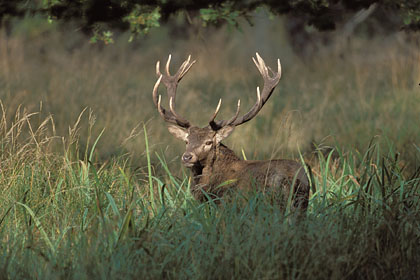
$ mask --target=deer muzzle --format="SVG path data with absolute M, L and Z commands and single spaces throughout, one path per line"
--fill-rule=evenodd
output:
M 190 167 L 194 165 L 194 164 L 197 160 L 197 156 L 193 153 L 189 152 L 185 152 L 182 156 L 182 162 L 185 166 Z

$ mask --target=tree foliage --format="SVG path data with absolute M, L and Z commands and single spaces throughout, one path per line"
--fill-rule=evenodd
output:
M 103 31 L 116 28 L 124 30 L 131 30 L 133 35 L 148 33 L 151 28 L 158 27 L 161 22 L 165 22 L 171 15 L 184 13 L 190 18 L 198 18 L 204 25 L 225 23 L 236 26 L 240 17 L 252 22 L 252 16 L 256 10 L 264 8 L 272 15 L 281 15 L 286 14 L 301 18 L 308 24 L 320 30 L 333 30 L 337 24 L 350 15 L 368 7 L 373 4 L 377 5 L 383 10 L 389 11 L 393 18 L 383 19 L 395 22 L 402 28 L 420 31 L 420 0 L 280 0 L 269 0 L 265 1 L 259 0 L 35 0 L 31 1 L 23 0 L 0 0 L 0 22 L 16 16 L 20 17 L 29 14 L 40 14 L 51 20 L 77 21 L 83 29 L 107 36 Z

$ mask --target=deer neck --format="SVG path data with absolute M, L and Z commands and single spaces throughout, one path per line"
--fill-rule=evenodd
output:
M 208 181 L 212 173 L 216 172 L 220 172 L 221 169 L 225 169 L 230 163 L 241 160 L 237 157 L 233 151 L 223 144 L 221 143 L 210 151 L 210 152 L 206 159 L 197 163 L 191 168 L 194 178 L 194 184 L 201 184 Z
M 203 173 L 204 166 L 199 162 L 197 163 L 191 167 L 191 173 L 192 171 L 194 185 L 195 185 L 199 184 L 201 177 Z
M 227 163 L 228 164 L 232 162 L 240 160 L 232 150 L 223 144 L 221 142 L 213 151 L 213 152 L 210 157 L 208 157 L 207 161 L 207 165 L 214 167 L 216 167 L 220 166 L 221 168 L 225 168 Z

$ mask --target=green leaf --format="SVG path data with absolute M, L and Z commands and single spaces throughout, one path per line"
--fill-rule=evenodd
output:
M 41 234 L 41 235 L 53 254 L 55 252 L 55 248 L 52 243 L 44 229 L 40 221 L 36 216 L 34 212 L 33 212 L 31 208 L 24 204 L 19 202 L 16 202 L 16 204 L 23 206 L 31 216 L 34 221 L 36 226 L 40 232 Z

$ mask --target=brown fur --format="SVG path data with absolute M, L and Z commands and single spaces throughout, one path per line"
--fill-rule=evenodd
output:
M 223 196 L 225 191 L 234 189 L 238 190 L 249 191 L 256 189 L 259 191 L 280 191 L 284 198 L 288 199 L 294 181 L 293 192 L 293 207 L 307 210 L 310 187 L 308 178 L 302 165 L 296 161 L 283 159 L 258 161 L 242 160 L 230 149 L 217 141 L 229 135 L 231 130 L 225 135 L 218 137 L 218 132 L 208 127 L 202 128 L 192 127 L 187 130 L 182 130 L 186 134 L 175 134 L 170 130 L 175 136 L 182 139 L 187 142 L 186 152 L 183 154 L 193 155 L 192 162 L 183 162 L 192 170 L 193 178 L 192 194 L 198 201 L 204 201 L 206 198 L 203 192 L 204 191 L 211 195 L 219 196 Z M 205 146 L 210 142 L 213 144 Z M 178 128 L 178 132 L 182 129 Z

